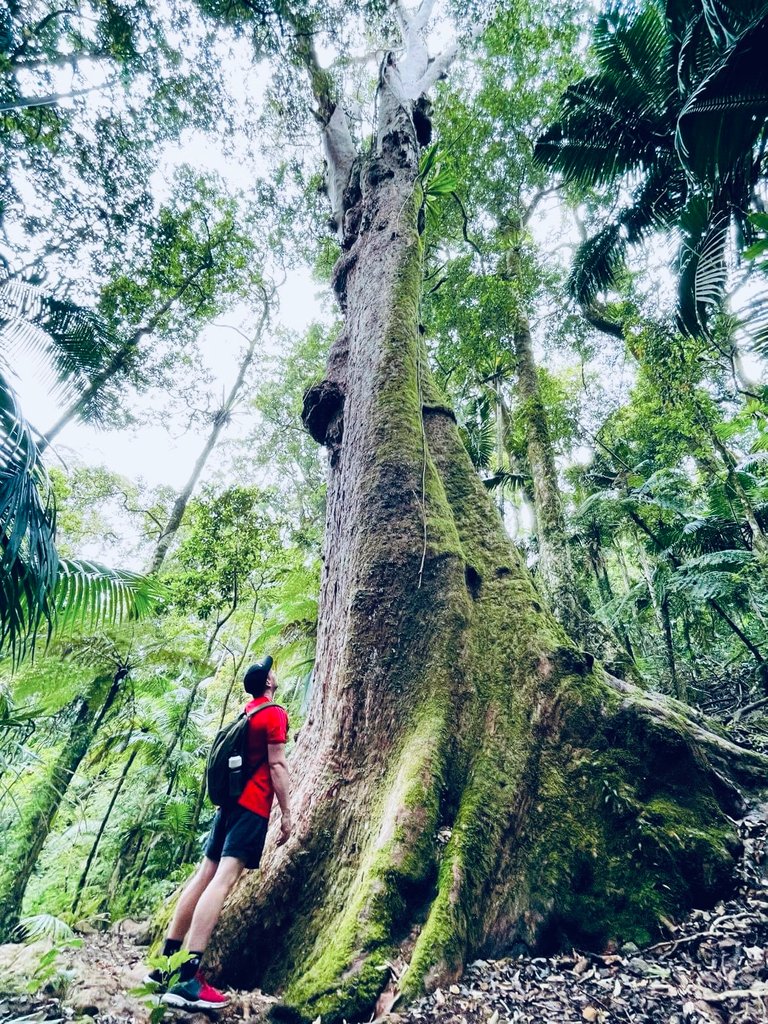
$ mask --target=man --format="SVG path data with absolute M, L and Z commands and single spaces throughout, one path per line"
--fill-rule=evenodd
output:
M 258 713 L 248 721 L 246 784 L 235 806 L 218 809 L 207 843 L 202 863 L 183 891 L 178 903 L 164 944 L 163 955 L 170 956 L 181 949 L 185 938 L 190 957 L 180 968 L 178 981 L 162 997 L 165 1004 L 188 1009 L 216 1009 L 228 1003 L 228 997 L 205 982 L 200 970 L 200 963 L 225 901 L 244 869 L 258 868 L 261 859 L 273 798 L 276 794 L 282 817 L 278 845 L 285 843 L 291 835 L 290 788 L 285 752 L 288 729 L 287 713 L 276 705 Z M 245 705 L 245 713 L 272 701 L 278 685 L 272 667 L 273 659 L 268 656 L 248 668 L 244 677 L 244 688 L 253 698 Z M 156 968 L 145 979 L 163 985 L 163 973 Z

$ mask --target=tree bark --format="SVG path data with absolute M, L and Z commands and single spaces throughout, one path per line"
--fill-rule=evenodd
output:
M 0 941 L 10 941 L 19 922 L 25 891 L 75 772 L 88 752 L 95 736 L 117 697 L 126 672 L 121 668 L 113 676 L 96 678 L 88 693 L 81 701 L 65 742 L 39 792 L 33 795 L 14 836 L 14 855 L 12 864 L 7 864 L 0 882 Z
M 765 773 L 766 758 L 745 753 L 686 717 L 681 706 L 615 680 L 572 644 L 542 602 L 466 454 L 452 412 L 434 386 L 417 324 L 422 274 L 418 156 L 411 100 L 390 54 L 382 67 L 378 98 L 379 124 L 375 149 L 345 190 L 345 251 L 333 275 L 346 323 L 330 354 L 326 378 L 305 395 L 305 425 L 329 451 L 328 503 L 315 684 L 310 710 L 293 755 L 295 832 L 288 844 L 276 849 L 272 828 L 261 874 L 246 877 L 224 911 L 207 964 L 221 982 L 284 989 L 283 1013 L 307 1020 L 367 1020 L 398 956 L 409 965 L 398 983 L 406 997 L 458 976 L 470 956 L 501 954 L 518 940 L 544 951 L 567 941 L 599 948 L 611 937 L 647 940 L 655 933 L 660 915 L 673 916 L 693 901 L 713 900 L 728 889 L 738 840 L 722 806 L 733 809 L 734 792 L 722 779 L 722 763 L 732 754 L 746 782 Z M 716 772 L 702 752 L 705 746 L 717 760 Z

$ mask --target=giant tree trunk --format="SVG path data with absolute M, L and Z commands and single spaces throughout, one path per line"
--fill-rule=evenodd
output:
M 539 949 L 564 941 L 600 947 L 611 937 L 649 939 L 661 915 L 673 916 L 693 901 L 712 900 L 729 887 L 737 837 L 721 806 L 736 798 L 696 745 L 707 733 L 676 705 L 609 678 L 571 643 L 542 603 L 463 447 L 452 412 L 434 388 L 418 329 L 421 270 L 419 156 L 411 114 L 391 58 L 384 65 L 378 100 L 380 130 L 375 155 L 359 163 L 360 189 L 353 179 L 344 194 L 345 252 L 335 270 L 335 286 L 347 319 L 330 355 L 326 379 L 305 396 L 305 423 L 331 456 L 315 689 L 293 757 L 295 833 L 279 850 L 269 842 L 261 875 L 248 876 L 226 907 L 208 962 L 221 981 L 284 990 L 284 1005 L 306 1020 L 367 1019 L 399 955 L 410 965 L 399 983 L 406 995 L 459 975 L 468 957 L 503 952 L 519 939 Z M 746 778 L 764 771 L 765 759 L 744 754 L 738 763 Z M 710 746 L 721 765 L 731 745 L 712 736 Z

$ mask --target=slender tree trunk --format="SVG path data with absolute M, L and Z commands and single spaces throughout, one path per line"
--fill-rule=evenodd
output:
M 581 602 L 567 530 L 553 446 L 534 356 L 529 320 L 518 304 L 514 315 L 513 338 L 517 378 L 517 389 L 526 435 L 526 452 L 532 480 L 539 555 L 537 570 L 541 587 L 555 616 L 576 643 L 593 652 L 620 674 L 631 670 L 631 661 L 607 628 L 593 617 Z M 510 230 L 513 244 L 506 254 L 503 279 L 511 283 L 520 276 L 519 228 Z
M 671 634 L 671 629 L 667 632 L 668 618 L 666 623 L 662 608 L 662 602 L 659 601 L 654 583 L 654 571 L 645 549 L 642 545 L 638 545 L 638 558 L 645 583 L 650 604 L 653 611 L 659 638 L 664 638 L 664 654 L 672 688 L 674 690 L 676 678 L 676 669 Z
M 187 482 L 177 498 L 155 549 L 150 569 L 151 574 L 159 572 L 172 542 L 180 526 L 189 501 L 207 461 L 215 447 L 222 431 L 228 423 L 241 391 L 248 371 L 255 357 L 257 346 L 261 340 L 269 311 L 268 303 L 265 297 L 264 302 L 263 313 L 241 361 L 236 379 L 225 401 L 214 419 L 212 429 Z
M 76 888 L 75 897 L 72 906 L 72 915 L 76 914 L 81 900 L 90 871 L 104 833 L 117 800 L 138 753 L 138 747 L 134 747 L 123 768 L 95 837 Z
M 655 932 L 659 915 L 674 915 L 692 900 L 712 899 L 729 887 L 737 838 L 720 802 L 733 809 L 733 793 L 708 766 L 701 743 L 721 768 L 731 754 L 744 779 L 763 775 L 767 760 L 726 743 L 662 699 L 607 676 L 571 644 L 541 601 L 462 445 L 452 411 L 434 386 L 417 323 L 422 276 L 418 159 L 407 64 L 401 76 L 390 53 L 383 63 L 378 94 L 379 126 L 372 156 L 362 159 L 343 193 L 344 252 L 333 275 L 346 323 L 330 354 L 326 379 L 305 395 L 305 424 L 329 452 L 328 504 L 315 688 L 293 758 L 295 831 L 289 843 L 275 849 L 273 828 L 261 874 L 246 877 L 225 909 L 208 962 L 221 981 L 283 989 L 292 1013 L 329 1023 L 369 1016 L 396 956 L 409 964 L 399 984 L 406 996 L 458 976 L 469 956 L 500 954 L 518 939 L 545 950 L 559 939 L 601 947 L 610 936 L 646 939 Z M 623 794 L 620 804 L 606 800 L 606 780 Z
M 614 594 L 602 550 L 596 538 L 590 538 L 587 542 L 587 557 L 589 565 L 595 579 L 600 600 L 604 607 L 610 606 L 614 600 Z M 632 644 L 626 631 L 619 627 L 616 631 L 620 641 L 623 645 L 631 662 L 634 663 L 634 652 Z M 604 655 L 602 660 L 606 660 Z
M 82 698 L 65 742 L 53 765 L 49 776 L 36 794 L 30 800 L 30 806 L 24 813 L 14 835 L 15 856 L 0 880 L 0 941 L 9 941 L 19 921 L 25 891 L 73 777 L 119 693 L 125 670 L 121 669 L 112 677 L 97 677 L 88 694 Z
M 681 678 L 677 669 L 674 647 L 673 631 L 668 597 L 665 595 L 661 602 L 661 613 L 664 631 L 665 647 L 671 676 L 672 690 L 677 699 L 683 702 L 687 702 L 687 693 L 684 680 Z
M 728 481 L 737 497 L 751 536 L 752 547 L 760 559 L 765 560 L 768 556 L 768 537 L 763 527 L 758 520 L 753 502 L 750 496 L 743 487 L 736 471 L 736 462 L 732 454 L 717 434 L 707 415 L 703 410 L 699 410 L 699 421 L 705 434 L 719 457 L 726 471 Z
M 526 317 L 519 313 L 514 332 L 514 339 L 519 397 L 525 424 L 527 455 L 533 481 L 539 553 L 538 571 L 544 591 L 556 616 L 577 639 L 583 625 L 580 606 L 576 594 L 575 574 L 568 539 L 553 449 L 538 380 L 529 325 Z

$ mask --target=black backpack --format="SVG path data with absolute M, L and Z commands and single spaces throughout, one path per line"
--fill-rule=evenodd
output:
M 235 803 L 242 793 L 248 778 L 246 774 L 248 725 L 251 718 L 263 709 L 281 706 L 273 702 L 266 702 L 247 712 L 243 711 L 236 719 L 219 730 L 212 744 L 207 763 L 206 778 L 208 795 L 213 804 L 220 807 Z M 230 766 L 230 759 L 240 757 L 240 765 Z

